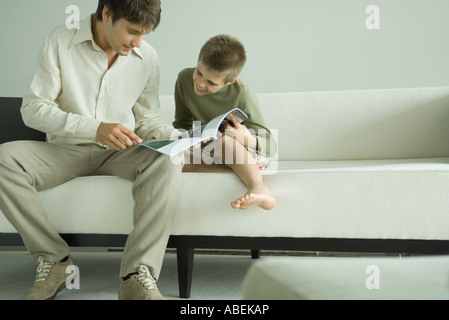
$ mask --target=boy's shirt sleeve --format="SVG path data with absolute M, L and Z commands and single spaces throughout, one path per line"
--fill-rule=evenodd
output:
M 258 144 L 257 152 L 262 155 L 266 157 L 273 157 L 277 150 L 277 144 L 275 140 L 272 136 L 271 132 L 266 123 L 262 114 L 259 106 L 257 97 L 251 90 L 247 88 L 240 96 L 236 104 L 247 114 L 248 118 L 244 123 L 251 133 L 257 138 Z
M 182 80 L 179 75 L 175 87 L 175 92 L 174 96 L 175 102 L 175 118 L 173 124 L 174 128 L 188 130 L 192 129 L 193 123 L 193 116 L 185 101 L 184 89 L 183 87 Z
M 135 132 L 144 140 L 159 139 L 167 139 L 179 135 L 179 132 L 170 125 L 164 122 L 160 117 L 160 104 L 158 92 L 159 92 L 159 84 L 160 74 L 158 57 L 155 55 L 151 69 L 151 75 L 144 90 L 133 108 L 133 111 L 136 122 Z

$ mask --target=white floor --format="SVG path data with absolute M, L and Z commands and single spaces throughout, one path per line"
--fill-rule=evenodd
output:
M 160 291 L 169 300 L 179 300 L 187 302 L 194 300 L 216 300 L 237 301 L 242 299 L 241 286 L 244 278 L 251 264 L 257 261 L 251 258 L 249 250 L 235 251 L 218 251 L 208 252 L 196 251 L 194 261 L 191 295 L 190 299 L 181 299 L 179 296 L 176 255 L 174 250 L 169 249 L 165 256 L 162 272 L 157 284 Z M 55 300 L 118 300 L 119 272 L 121 262 L 122 252 L 118 250 L 103 248 L 72 248 L 71 255 L 75 265 L 79 268 L 80 276 L 80 288 L 70 290 L 66 288 L 57 295 Z M 21 300 L 25 292 L 33 285 L 36 272 L 37 264 L 23 247 L 0 247 L 0 301 L 9 300 Z M 386 254 L 337 253 L 315 252 L 264 252 L 260 259 L 270 259 L 279 255 L 290 256 L 289 259 L 300 259 L 305 256 L 336 256 L 340 257 L 381 256 L 399 256 Z
M 195 254 L 191 296 L 190 300 L 241 300 L 241 283 L 249 267 L 253 261 L 248 251 L 248 255 L 221 255 Z M 105 252 L 72 252 L 73 263 L 78 266 L 80 271 L 80 289 L 64 289 L 57 295 L 56 300 L 116 300 L 119 284 L 118 277 L 122 252 Z M 0 300 L 21 300 L 26 291 L 33 285 L 37 264 L 26 251 L 0 251 Z M 166 253 L 163 268 L 158 284 L 159 290 L 168 299 L 179 299 L 176 258 L 176 254 Z

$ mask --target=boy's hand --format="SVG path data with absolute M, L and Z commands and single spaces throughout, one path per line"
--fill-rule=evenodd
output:
M 106 123 L 102 122 L 98 129 L 96 137 L 96 141 L 108 146 L 117 151 L 124 150 L 134 145 L 134 143 L 141 143 L 142 139 L 139 137 L 132 131 L 128 129 L 124 126 L 120 124 L 116 123 Z
M 231 120 L 233 125 L 226 123 L 224 127 L 225 127 L 225 134 L 232 137 L 241 144 L 246 147 L 257 149 L 257 140 L 250 132 L 245 125 L 241 124 L 234 115 L 230 114 L 229 117 Z

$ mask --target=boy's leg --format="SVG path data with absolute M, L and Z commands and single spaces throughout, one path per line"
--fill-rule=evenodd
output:
M 231 137 L 224 135 L 219 142 L 221 142 L 221 150 L 225 165 L 230 165 L 232 169 L 247 187 L 248 191 L 245 195 L 230 203 L 232 207 L 238 209 L 246 209 L 253 206 L 258 206 L 266 210 L 270 210 L 275 207 L 276 202 L 274 198 L 270 193 L 264 183 L 262 175 L 260 173 L 260 169 L 254 157 L 250 154 L 246 148 Z
M 123 255 L 120 277 L 124 277 L 131 273 L 135 273 L 141 265 L 147 265 L 151 274 L 156 280 L 159 276 L 170 232 L 170 227 L 179 196 L 182 169 L 181 156 L 172 159 L 149 149 L 137 146 L 127 150 L 118 152 L 113 151 L 95 174 L 117 175 L 125 179 L 134 181 L 132 192 L 134 199 L 134 210 L 133 217 L 134 227 L 128 238 Z
M 50 188 L 81 175 L 85 174 L 87 170 L 85 160 L 89 158 L 84 152 L 86 148 L 62 145 L 57 145 L 43 142 L 19 141 L 0 145 L 0 209 L 7 218 L 20 234 L 26 247 L 35 259 L 39 256 L 43 257 L 45 261 L 57 262 L 69 254 L 69 249 L 66 243 L 50 223 L 45 210 L 38 195 L 38 191 Z

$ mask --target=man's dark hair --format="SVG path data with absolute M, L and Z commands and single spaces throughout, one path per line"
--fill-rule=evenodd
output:
M 106 6 L 112 15 L 113 23 L 122 18 L 134 24 L 139 24 L 149 28 L 150 26 L 153 31 L 159 25 L 161 17 L 161 4 L 160 0 L 99 0 L 97 11 L 95 16 L 98 21 L 102 21 L 102 13 L 105 6 Z

